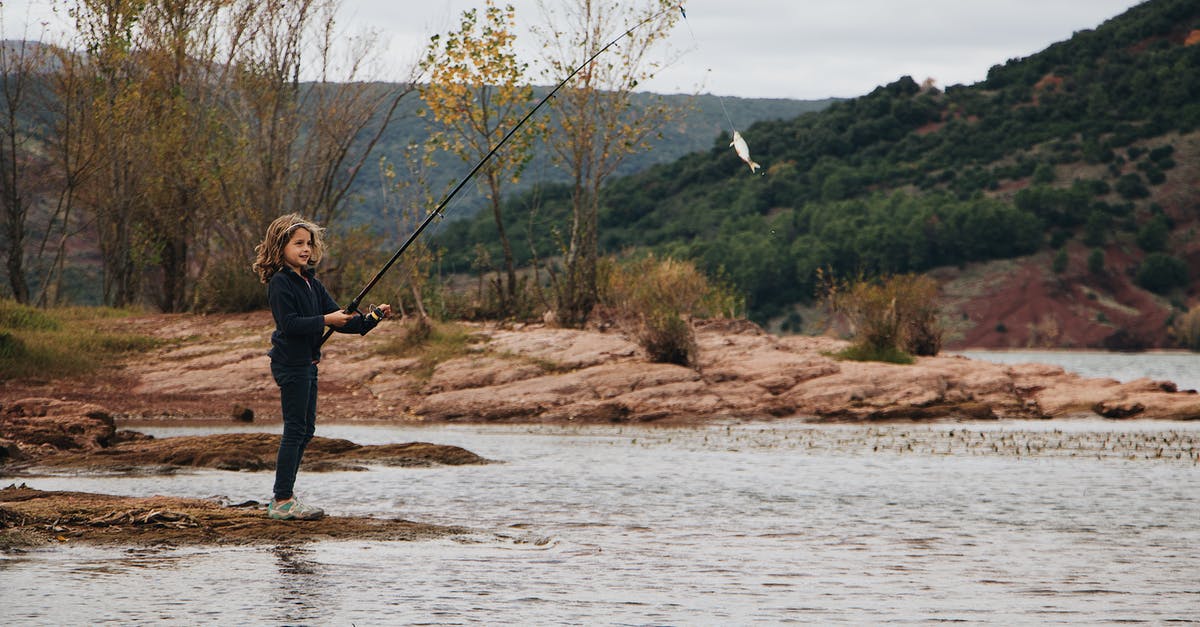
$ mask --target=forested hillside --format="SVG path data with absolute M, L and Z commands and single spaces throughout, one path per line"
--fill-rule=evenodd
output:
M 607 189 L 600 223 L 602 247 L 610 253 L 646 248 L 699 262 L 708 272 L 724 276 L 747 295 L 752 317 L 764 322 L 814 298 L 818 268 L 838 275 L 921 272 L 1006 258 L 1041 264 L 1062 301 L 1082 298 L 1114 307 L 1087 313 L 1079 324 L 1094 326 L 1086 338 L 1066 342 L 1090 345 L 1129 335 L 1118 314 L 1154 314 L 1151 329 L 1138 322 L 1136 345 L 1169 345 L 1169 323 L 1190 306 L 1200 274 L 1200 250 L 1192 237 L 1199 217 L 1200 5 L 1192 0 L 1153 0 L 1032 56 L 994 66 L 981 84 L 937 88 L 905 76 L 868 94 L 786 120 L 760 122 L 740 129 L 765 173 L 752 175 L 730 150 L 728 134 L 717 135 L 710 148 L 614 181 Z M 493 226 L 479 220 L 445 227 L 438 237 L 448 269 L 468 269 L 476 245 L 491 246 Z M 566 191 L 550 186 L 510 202 L 511 233 L 526 233 L 530 219 L 552 221 L 565 214 Z M 553 233 L 535 233 L 533 246 L 516 246 L 545 256 L 557 250 Z

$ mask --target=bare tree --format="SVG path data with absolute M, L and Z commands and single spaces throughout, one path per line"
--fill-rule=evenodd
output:
M 328 225 L 338 221 L 351 185 L 393 117 L 403 96 L 414 90 L 415 77 L 399 86 L 361 81 L 372 47 L 372 38 L 344 39 L 335 29 L 336 0 L 80 0 L 73 9 L 79 48 L 87 53 L 73 58 L 72 75 L 59 77 L 59 95 L 73 100 L 59 102 L 61 135 L 55 142 L 68 207 L 78 207 L 91 217 L 104 266 L 104 300 L 120 307 L 149 297 L 165 312 L 196 306 L 196 284 L 215 272 L 242 272 L 264 225 L 281 212 L 298 211 Z M 82 168 L 85 155 L 96 171 Z
M 561 276 L 552 275 L 556 284 L 557 318 L 562 325 L 583 325 L 597 300 L 598 217 L 601 187 L 628 154 L 645 149 L 647 140 L 667 122 L 671 113 L 663 104 L 640 111 L 632 106 L 632 90 L 662 67 L 664 61 L 655 60 L 651 54 L 680 17 L 678 3 L 665 0 L 647 0 L 625 7 L 613 0 L 570 0 L 560 13 L 542 4 L 549 25 L 536 31 L 545 45 L 547 77 L 567 76 L 578 64 L 624 32 L 622 43 L 581 70 L 558 98 L 549 143 L 558 161 L 570 173 L 572 189 L 572 223 Z
M 240 33 L 246 43 L 231 59 L 231 73 L 221 102 L 223 134 L 235 149 L 213 167 L 224 210 L 239 219 L 220 223 L 217 232 L 229 251 L 247 258 L 266 224 L 279 214 L 295 210 L 327 226 L 338 222 L 352 184 L 395 115 L 402 99 L 414 91 L 418 73 L 416 69 L 399 85 L 361 81 L 374 41 L 370 36 L 352 40 L 345 65 L 338 65 L 334 44 L 339 38 L 334 17 L 338 3 L 330 0 L 298 0 L 276 3 L 239 0 L 227 31 Z M 306 66 L 316 69 L 313 80 L 302 80 Z M 315 31 L 316 39 L 306 36 Z
M 30 138 L 29 125 L 32 83 L 41 65 L 42 49 L 39 45 L 24 38 L 11 42 L 5 36 L 3 20 L 0 16 L 0 208 L 3 218 L 3 234 L 8 253 L 5 261 L 9 285 L 14 299 L 22 303 L 29 303 L 31 295 L 26 275 L 26 243 L 31 195 L 28 188 L 34 172 L 39 166 L 33 151 L 29 149 Z
M 54 68 L 46 77 L 49 83 L 42 100 L 43 124 L 47 131 L 45 138 L 47 152 L 52 163 L 50 181 L 46 189 L 47 203 L 50 207 L 46 230 L 38 249 L 39 258 L 51 257 L 43 263 L 44 271 L 36 303 L 43 307 L 60 302 L 61 284 L 67 258 L 67 243 L 78 233 L 87 229 L 87 218 L 75 210 L 77 193 L 90 176 L 94 176 L 98 167 L 97 147 L 89 138 L 88 125 L 83 121 L 91 106 L 92 84 L 84 68 L 86 64 L 80 54 L 67 47 L 51 47 L 49 58 Z

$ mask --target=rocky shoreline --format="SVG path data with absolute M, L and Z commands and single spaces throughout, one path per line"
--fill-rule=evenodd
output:
M 841 361 L 832 356 L 846 343 L 826 337 L 772 335 L 745 321 L 719 321 L 697 325 L 698 367 L 649 363 L 635 343 L 615 330 L 573 330 L 534 325 L 465 325 L 470 335 L 466 352 L 431 366 L 418 358 L 390 356 L 382 347 L 405 331 L 401 324 L 387 323 L 365 338 L 336 336 L 327 346 L 321 368 L 320 422 L 374 421 L 395 424 L 476 422 L 557 425 L 643 424 L 689 426 L 748 421 L 879 424 L 1069 418 L 1200 420 L 1200 395 L 1165 381 L 1086 379 L 1047 364 L 1002 365 L 954 356 L 924 357 L 910 365 Z M 279 436 L 265 432 L 155 438 L 127 429 L 138 424 L 180 425 L 238 420 L 278 423 L 278 392 L 270 378 L 265 351 L 269 313 L 222 316 L 162 315 L 112 322 L 166 339 L 164 346 L 86 381 L 10 381 L 0 391 L 0 476 L 25 477 L 48 472 L 171 473 L 190 466 L 228 470 L 271 470 Z M 268 520 L 260 503 L 233 505 L 210 500 L 123 497 L 65 492 L 45 493 L 14 484 L 0 492 L 0 548 L 76 539 L 94 543 L 251 543 L 343 538 L 413 539 L 450 536 L 464 531 L 404 521 L 337 518 L 294 525 Z M 1192 436 L 1109 445 L 1108 439 L 1013 436 L 1011 443 L 962 430 L 913 436 L 888 430 L 854 442 L 871 450 L 1082 455 L 1185 459 L 1200 463 L 1200 452 Z M 418 442 L 372 446 L 318 436 L 306 457 L 306 470 L 362 470 L 371 465 L 485 464 L 491 462 L 459 447 Z M 805 447 L 834 446 L 812 435 Z
M 14 483 L 0 490 L 0 551 L 54 543 L 142 545 L 181 544 L 293 544 L 330 539 L 419 540 L 466 534 L 469 530 L 407 521 L 356 517 L 328 517 L 315 521 L 277 521 L 266 518 L 265 504 L 253 501 L 233 504 L 221 498 L 189 499 L 158 496 L 146 498 L 76 492 L 38 490 Z M 191 467 L 235 471 L 273 471 L 280 436 L 266 433 L 235 433 L 157 438 L 135 431 L 118 429 L 112 416 L 98 405 L 33 397 L 6 403 L 0 410 L 0 477 L 29 477 L 67 472 L 114 475 L 169 475 Z M 492 462 L 460 447 L 417 442 L 364 446 L 346 440 L 316 437 L 307 448 L 305 472 L 364 471 L 371 465 L 399 466 L 476 465 Z
M 701 424 L 717 420 L 798 420 L 812 422 L 865 422 L 894 420 L 1039 419 L 1087 416 L 1180 420 L 1200 419 L 1200 394 L 1147 378 L 1122 384 L 1112 379 L 1086 379 L 1053 365 L 1003 365 L 955 356 L 924 357 L 909 365 L 837 360 L 833 356 L 846 342 L 828 337 L 771 335 L 746 320 L 702 322 L 695 327 L 699 359 L 696 369 L 649 362 L 636 344 L 618 330 L 571 330 L 538 325 L 462 325 L 470 336 L 466 353 L 431 365 L 418 358 L 393 356 L 379 349 L 405 333 L 402 323 L 388 322 L 366 337 L 335 335 L 326 345 L 320 373 L 321 421 L 585 423 L 636 423 Z M 92 382 L 7 381 L 0 406 L 22 398 L 43 397 L 97 404 L 123 424 L 186 420 L 230 420 L 231 416 L 278 421 L 278 391 L 270 377 L 265 350 L 272 322 L 266 312 L 223 316 L 163 315 L 113 321 L 125 330 L 153 334 L 169 341 L 164 347 L 137 357 Z

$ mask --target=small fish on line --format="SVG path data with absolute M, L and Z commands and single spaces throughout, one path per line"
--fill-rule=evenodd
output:
M 757 163 L 751 160 L 747 143 L 737 130 L 733 134 L 733 139 L 729 145 L 734 148 L 739 158 L 748 164 L 752 173 L 756 172 L 761 166 Z

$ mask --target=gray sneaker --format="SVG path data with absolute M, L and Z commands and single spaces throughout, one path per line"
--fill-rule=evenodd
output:
M 302 504 L 296 497 L 282 503 L 277 503 L 273 498 L 268 507 L 268 516 L 273 519 L 280 520 L 316 520 L 324 517 L 324 511 L 319 508 Z

